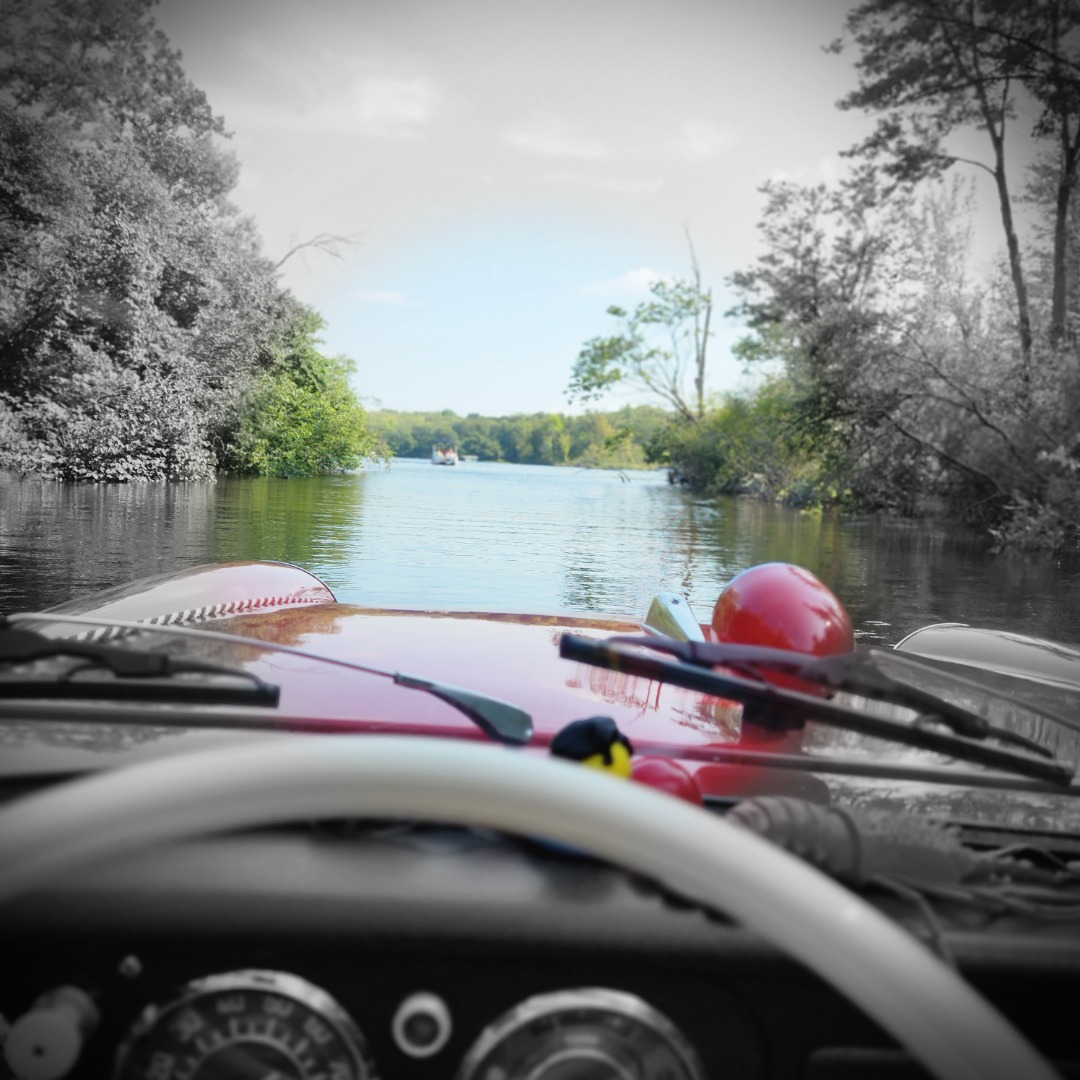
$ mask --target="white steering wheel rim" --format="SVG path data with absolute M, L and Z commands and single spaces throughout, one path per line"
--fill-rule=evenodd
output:
M 660 792 L 569 763 L 489 745 L 404 737 L 292 736 L 160 759 L 83 779 L 23 799 L 0 811 L 0 902 L 105 859 L 160 843 L 228 829 L 332 816 L 400 816 L 547 836 L 658 880 L 677 893 L 723 911 L 808 966 L 875 1020 L 940 1080 L 1055 1080 L 1057 1075 L 1002 1016 L 924 946 L 862 900 L 800 860 L 746 830 Z

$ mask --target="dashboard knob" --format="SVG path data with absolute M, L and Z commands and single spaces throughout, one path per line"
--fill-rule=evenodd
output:
M 450 1037 L 452 1026 L 450 1012 L 445 1002 L 433 993 L 419 992 L 411 995 L 402 1002 L 395 1013 L 392 1023 L 392 1031 L 395 1042 L 402 1052 L 413 1058 L 424 1058 L 432 1056 L 442 1049 Z
M 60 1080 L 70 1072 L 77 1062 L 86 1039 L 91 1035 L 99 1020 L 99 1012 L 89 995 L 76 987 L 63 986 L 41 996 L 30 1010 L 12 1024 L 5 1041 L 4 1052 L 7 1063 L 17 1080 Z

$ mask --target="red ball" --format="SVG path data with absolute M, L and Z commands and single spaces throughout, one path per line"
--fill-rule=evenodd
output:
M 654 757 L 643 757 L 634 759 L 631 776 L 633 780 L 646 784 L 697 805 L 703 805 L 703 797 L 699 786 L 693 775 L 678 763 L 668 758 Z
M 850 615 L 832 591 L 810 572 L 795 565 L 777 562 L 757 565 L 737 575 L 722 591 L 714 608 L 711 625 L 718 641 L 735 644 L 750 644 L 824 656 L 852 651 L 855 644 Z

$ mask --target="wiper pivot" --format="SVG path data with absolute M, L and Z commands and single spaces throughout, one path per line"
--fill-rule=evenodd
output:
M 397 671 L 392 678 L 396 684 L 427 692 L 453 706 L 466 716 L 490 738 L 508 745 L 526 745 L 533 735 L 532 719 L 529 713 L 511 703 L 462 688 Z

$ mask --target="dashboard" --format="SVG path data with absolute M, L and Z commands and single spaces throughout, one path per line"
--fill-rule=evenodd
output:
M 688 904 L 632 874 L 550 845 L 473 830 L 393 822 L 358 823 L 334 821 L 206 837 L 115 861 L 4 906 L 0 944 L 7 976 L 0 982 L 0 1011 L 15 1031 L 34 1028 L 26 1018 L 66 1009 L 78 1018 L 86 1036 L 66 1075 L 75 1080 L 385 1080 L 438 1077 L 483 1080 L 832 1078 L 924 1076 L 870 1021 L 813 976 L 728 920 Z M 1079 1075 L 1072 1017 L 1080 983 L 1080 945 L 1074 932 L 1051 927 L 965 925 L 959 918 L 950 924 L 949 946 L 969 978 L 1049 1055 L 1065 1077 Z M 919 913 L 899 899 L 881 899 L 920 934 Z

